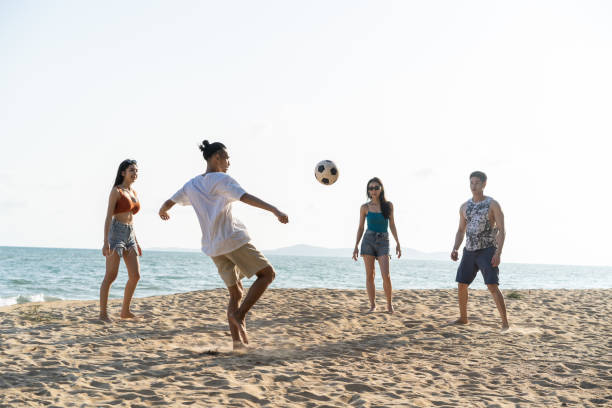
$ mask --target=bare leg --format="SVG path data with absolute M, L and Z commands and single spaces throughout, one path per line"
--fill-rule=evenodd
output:
M 377 258 L 381 272 L 383 282 L 383 286 L 386 297 L 387 303 L 387 312 L 391 314 L 395 311 L 392 302 L 392 285 L 390 275 L 389 256 L 385 255 Z
M 100 288 L 100 311 L 99 318 L 104 321 L 109 322 L 111 321 L 108 315 L 107 309 L 108 297 L 111 285 L 117 277 L 120 259 L 119 255 L 113 250 L 110 255 L 106 257 L 106 273 Z
M 135 250 L 130 250 L 128 251 L 124 251 L 124 259 L 128 272 L 128 280 L 125 287 L 124 293 L 123 304 L 121 314 L 121 318 L 126 319 L 136 317 L 130 310 L 130 303 L 140 277 L 140 269 L 138 257 Z
M 241 280 L 239 280 L 237 284 L 238 287 L 243 294 L 244 292 L 244 288 Z M 242 324 L 242 326 L 245 332 L 246 332 L 246 319 L 243 319 Z M 239 307 L 240 306 L 236 307 L 239 308 Z
M 509 323 L 508 323 L 504 297 L 497 284 L 486 284 L 489 290 L 493 297 L 502 320 L 502 329 L 506 331 L 509 327 Z
M 228 288 L 230 296 L 227 312 L 228 320 L 229 323 L 230 316 L 234 314 L 238 310 L 240 302 L 242 298 L 243 292 L 243 288 L 239 280 L 238 282 L 239 283 Z M 244 344 L 241 339 L 240 334 L 240 330 L 234 325 L 230 324 L 229 326 L 233 344 L 234 351 L 235 350 L 244 348 Z
M 376 309 L 375 288 L 375 284 L 374 280 L 375 278 L 375 257 L 370 255 L 363 255 L 366 273 L 366 289 L 370 304 L 370 308 L 369 312 L 374 312 Z
M 462 283 L 458 283 L 458 295 L 460 314 L 460 318 L 455 321 L 455 323 L 460 324 L 468 324 L 467 310 L 468 296 L 468 284 Z
M 272 267 L 269 266 L 256 273 L 257 278 L 250 288 L 239 308 L 232 314 L 228 315 L 229 324 L 234 326 L 238 329 L 243 342 L 248 344 L 248 338 L 245 327 L 245 317 L 248 312 L 266 290 L 275 277 L 275 273 Z

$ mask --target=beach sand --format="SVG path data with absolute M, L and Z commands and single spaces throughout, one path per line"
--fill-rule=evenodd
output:
M 387 407 L 513 407 L 612 406 L 612 290 L 521 290 L 519 299 L 506 297 L 511 329 L 504 333 L 492 299 L 487 291 L 470 291 L 470 324 L 466 326 L 448 324 L 457 317 L 456 290 L 396 290 L 394 316 L 381 311 L 368 315 L 365 290 L 273 289 L 267 291 L 246 320 L 253 348 L 246 354 L 233 353 L 225 316 L 227 297 L 225 289 L 153 297 L 133 300 L 133 311 L 146 317 L 138 321 L 99 322 L 97 301 L 67 301 L 17 305 L 0 308 L 0 407 L 40 406 L 92 406 L 329 407 Z M 110 301 L 111 316 L 117 318 L 121 300 Z M 384 294 L 378 293 L 379 308 L 384 306 Z

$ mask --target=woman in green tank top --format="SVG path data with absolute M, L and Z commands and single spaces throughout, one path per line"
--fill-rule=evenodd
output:
M 361 247 L 361 256 L 363 257 L 366 271 L 366 285 L 370 306 L 370 312 L 375 312 L 376 306 L 374 277 L 375 275 L 375 260 L 378 260 L 387 302 L 387 311 L 393 314 L 392 293 L 392 286 L 390 278 L 389 261 L 390 257 L 388 228 L 390 229 L 396 242 L 396 253 L 399 260 L 401 256 L 401 249 L 394 220 L 394 205 L 385 199 L 383 184 L 379 178 L 375 177 L 368 181 L 366 193 L 369 201 L 360 207 L 360 216 L 356 242 L 352 258 L 356 261 L 359 254 L 359 243 L 363 236 Z M 364 235 L 364 226 L 367 220 L 367 229 Z

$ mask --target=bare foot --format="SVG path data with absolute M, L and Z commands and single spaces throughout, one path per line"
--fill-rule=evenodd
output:
M 457 321 L 452 322 L 452 324 L 460 324 L 464 325 L 469 323 L 468 319 L 459 318 L 459 319 L 455 320 Z
M 233 344 L 233 351 L 235 352 L 239 352 L 243 353 L 248 351 L 248 346 L 245 344 L 239 341 L 234 341 Z
M 244 317 L 241 321 L 234 315 L 236 314 L 230 314 L 228 317 L 229 324 L 236 328 L 238 331 L 243 342 L 243 343 L 248 344 L 248 336 L 246 330 L 246 326 L 244 321 Z
M 101 313 L 99 317 L 99 319 L 105 322 L 109 323 L 113 322 L 112 321 L 106 313 Z
M 128 311 L 127 313 L 121 313 L 120 317 L 122 318 L 120 319 L 138 319 L 138 317 L 132 313 Z
M 509 330 L 510 328 L 508 323 L 504 323 L 506 324 L 502 324 L 502 327 L 501 332 L 505 332 Z
M 390 305 L 387 305 L 387 313 L 392 314 L 394 313 L 394 308 L 392 304 L 388 304 Z
M 375 304 L 374 306 L 371 306 L 371 307 L 367 313 L 371 313 L 375 312 L 377 308 Z

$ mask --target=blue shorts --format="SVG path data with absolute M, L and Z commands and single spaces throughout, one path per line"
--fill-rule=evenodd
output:
M 366 230 L 365 234 L 364 234 L 361 246 L 361 255 L 369 255 L 377 257 L 386 255 L 388 256 L 390 252 L 389 249 L 389 235 L 387 232 L 381 233 L 369 230 Z
M 136 249 L 137 244 L 133 226 L 130 224 L 124 224 L 119 222 L 113 218 L 110 229 L 108 238 L 111 252 L 116 251 L 121 258 L 124 250 L 134 250 L 137 254 Z
M 491 262 L 496 250 L 495 246 L 487 248 L 473 251 L 469 251 L 464 248 L 460 264 L 457 271 L 456 280 L 457 283 L 471 284 L 475 278 L 478 271 L 480 270 L 484 278 L 485 284 L 494 284 L 499 285 L 499 268 L 492 266 Z

